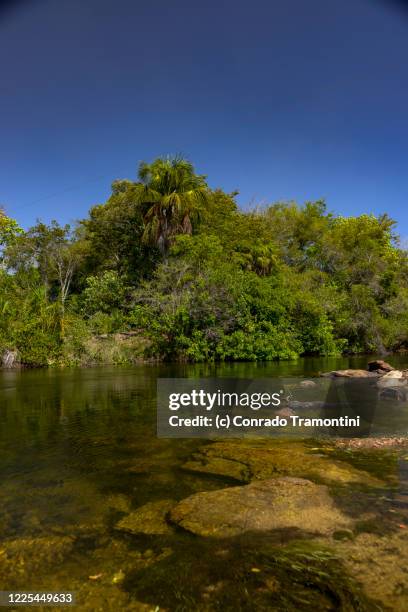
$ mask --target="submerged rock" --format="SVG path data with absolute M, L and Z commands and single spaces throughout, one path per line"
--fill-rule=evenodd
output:
M 230 538 L 219 543 L 216 539 L 195 537 L 177 554 L 133 575 L 124 588 L 132 588 L 136 598 L 157 604 L 156 610 L 193 610 L 198 612 L 229 611 L 244 611 L 258 612 L 273 611 L 298 612 L 302 611 L 341 612 L 372 612 L 379 609 L 356 585 L 354 576 L 350 577 L 344 570 L 344 566 L 326 542 L 316 544 L 309 539 L 293 541 L 288 545 L 278 545 L 260 531 L 247 537 Z
M 403 387 L 385 387 L 379 391 L 379 398 L 382 400 L 388 400 L 393 401 L 402 402 L 406 401 L 408 389 Z
M 310 481 L 298 478 L 280 478 L 257 482 L 244 486 L 233 487 L 216 491 L 195 494 L 178 503 L 170 512 L 170 520 L 189 531 L 202 536 L 229 537 L 252 531 L 267 531 L 292 528 L 317 534 L 329 534 L 337 530 L 349 527 L 353 521 L 337 509 L 325 485 L 317 485 Z
M 183 464 L 183 469 L 187 471 L 207 473 L 226 477 L 243 482 L 249 482 L 250 480 L 251 474 L 249 466 L 236 459 L 230 459 L 219 456 L 213 456 L 210 464 L 203 458 L 202 462 L 196 455 L 196 458 Z
M 329 484 L 334 483 L 362 483 L 378 487 L 382 482 L 345 462 L 314 453 L 304 443 L 292 441 L 234 440 L 213 443 L 203 447 L 182 467 L 190 471 L 231 478 L 242 483 L 282 476 L 290 476 L 306 478 Z
M 2 541 L 0 544 L 0 588 L 5 589 L 12 587 L 15 583 L 16 578 L 24 579 L 25 584 L 35 576 L 52 570 L 56 565 L 61 563 L 71 554 L 76 539 L 68 536 L 57 537 L 59 536 L 41 537 L 30 538 L 26 537 Z
M 322 373 L 321 376 L 325 377 L 329 377 L 336 378 L 334 377 L 356 378 L 366 378 L 378 376 L 375 372 L 371 372 L 366 370 L 358 369 L 346 369 L 344 370 L 338 370 Z
M 174 506 L 176 502 L 170 499 L 165 499 L 160 501 L 150 502 L 144 505 L 132 512 L 122 519 L 116 525 L 116 529 L 134 534 L 159 535 L 169 534 L 173 531 L 165 519 L 170 509 Z
M 304 401 L 290 400 L 289 403 L 289 407 L 294 410 L 319 410 L 325 407 L 325 402 L 323 401 Z
M 347 541 L 336 544 L 336 551 L 343 560 L 346 570 L 363 586 L 364 590 L 384 606 L 382 609 L 392 610 L 396 612 L 406 612 L 407 608 L 408 578 L 407 568 L 408 562 L 408 530 L 399 530 L 398 532 L 381 537 L 377 535 L 366 533 L 361 534 L 352 541 Z
M 122 512 L 130 512 L 131 506 L 131 501 L 129 497 L 123 494 L 110 494 L 106 500 L 106 504 L 108 508 L 116 510 Z

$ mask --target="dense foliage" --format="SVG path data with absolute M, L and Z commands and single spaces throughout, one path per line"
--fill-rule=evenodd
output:
M 130 361 L 145 357 L 189 361 L 220 360 L 266 360 L 294 358 L 303 354 L 329 355 L 344 352 L 372 352 L 405 348 L 408 343 L 408 265 L 406 252 L 400 248 L 392 220 L 386 214 L 378 217 L 368 214 L 347 218 L 327 213 L 325 202 L 279 203 L 251 211 L 238 210 L 235 195 L 209 189 L 204 176 L 197 175 L 189 162 L 178 157 L 141 164 L 138 181 L 114 181 L 108 202 L 92 207 L 87 218 L 78 222 L 75 228 L 39 222 L 25 232 L 0 210 L 0 353 L 14 350 L 22 362 L 30 365 L 91 363 L 97 361 Z

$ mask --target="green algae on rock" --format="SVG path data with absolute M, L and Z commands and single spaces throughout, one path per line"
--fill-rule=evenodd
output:
M 348 484 L 357 483 L 372 486 L 382 486 L 383 482 L 364 471 L 357 469 L 346 462 L 313 453 L 305 443 L 299 441 L 263 440 L 246 440 L 220 441 L 204 446 L 187 462 L 181 467 L 188 471 L 197 472 L 230 478 L 244 483 L 276 477 L 287 476 L 301 477 L 328 484 Z
M 352 541 L 337 542 L 336 547 L 336 553 L 342 560 L 346 571 L 355 576 L 365 591 L 384 605 L 384 609 L 391 609 L 395 612 L 406 612 L 407 608 L 408 588 L 408 530 L 401 530 L 393 534 L 389 534 L 385 537 L 380 537 L 376 534 L 363 533 L 359 535 Z
M 209 461 L 206 456 L 198 454 L 192 459 L 184 463 L 182 467 L 186 471 L 208 474 L 225 477 L 242 482 L 249 482 L 251 479 L 251 472 L 249 466 L 238 460 L 226 458 L 214 455 Z
M 364 594 L 352 576 L 348 575 L 340 558 L 324 544 L 304 540 L 283 546 L 272 543 L 266 534 L 253 534 L 249 537 L 243 536 L 220 541 L 209 538 L 196 538 L 192 546 L 191 541 L 180 543 L 173 556 L 153 565 L 130 574 L 124 586 L 135 598 L 156 603 L 160 609 L 211 612 L 216 610 L 259 611 L 272 610 L 290 612 L 310 611 L 333 612 L 372 612 L 384 610 Z
M 68 536 L 44 536 L 33 538 L 18 538 L 11 540 L 5 540 L 0 543 L 0 588 L 6 590 L 13 586 L 17 577 L 21 579 L 30 580 L 41 571 L 50 570 L 69 556 L 73 550 L 75 539 Z
M 352 520 L 338 510 L 324 485 L 318 485 L 307 480 L 298 478 L 277 478 L 252 483 L 248 485 L 228 488 L 215 491 L 194 494 L 178 503 L 170 512 L 170 520 L 186 530 L 202 536 L 229 537 L 248 532 L 268 531 L 280 529 L 297 529 L 308 533 L 329 534 L 336 530 L 347 528 L 352 524 Z
M 159 535 L 163 535 L 171 533 L 172 529 L 166 520 L 166 516 L 170 510 L 176 503 L 175 501 L 168 499 L 158 501 L 150 502 L 144 505 L 127 515 L 116 524 L 116 529 L 134 534 Z

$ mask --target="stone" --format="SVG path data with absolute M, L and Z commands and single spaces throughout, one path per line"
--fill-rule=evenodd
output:
M 239 481 L 246 482 L 250 480 L 250 471 L 247 465 L 237 460 L 220 457 L 214 457 L 214 458 L 211 464 L 211 474 L 216 475 L 225 476 Z M 201 464 L 200 460 L 192 460 L 183 464 L 183 469 L 187 471 L 208 473 L 208 464 L 204 459 Z
M 27 580 L 32 580 L 33 576 L 40 575 L 45 572 L 52 572 L 53 568 L 63 562 L 72 553 L 76 539 L 68 536 L 41 536 L 32 538 L 26 537 L 3 541 L 0 545 L 0 582 L 3 589 L 8 585 L 13 585 L 15 580 L 16 576 L 24 580 L 27 585 Z
M 408 575 L 406 570 L 408 562 L 408 530 L 401 530 L 379 537 L 375 534 L 365 533 L 359 535 L 353 540 L 346 540 L 336 543 L 336 553 L 342 561 L 347 572 L 357 577 L 359 582 L 370 596 L 378 602 L 377 610 L 391 610 L 395 612 L 407 612 Z
M 334 441 L 335 446 L 339 448 L 352 449 L 372 449 L 395 448 L 403 448 L 408 447 L 408 437 L 368 437 L 366 438 L 356 438 L 338 439 Z
M 166 521 L 166 517 L 170 509 L 174 506 L 176 502 L 170 499 L 159 500 L 161 501 L 150 502 L 140 507 L 126 516 L 117 523 L 115 527 L 118 530 L 127 532 L 132 534 L 163 535 L 171 533 L 172 529 Z
M 336 378 L 334 377 L 356 378 L 367 378 L 377 376 L 375 372 L 370 372 L 366 370 L 358 369 L 346 369 L 344 370 L 337 370 L 321 374 L 321 376 L 325 377 L 329 377 Z
M 399 402 L 405 402 L 407 399 L 408 388 L 400 387 L 396 388 L 387 386 L 379 391 L 379 398 L 382 400 L 387 400 Z
M 382 360 L 375 360 L 368 363 L 367 367 L 369 372 L 378 371 L 389 372 L 394 370 L 394 369 L 391 365 L 386 362 Z
M 304 380 L 300 382 L 299 386 L 303 388 L 312 388 L 317 386 L 317 384 L 315 381 L 311 380 Z
M 125 495 L 121 494 L 110 494 L 106 500 L 106 505 L 108 508 L 122 512 L 130 512 L 131 508 L 131 502 L 130 498 Z
M 276 415 L 284 418 L 288 418 L 295 415 L 296 413 L 294 409 L 290 407 L 287 406 L 282 408 L 276 412 Z
M 289 403 L 289 407 L 294 410 L 319 410 L 324 408 L 325 406 L 325 402 L 323 401 L 304 401 L 290 400 Z
M 361 483 L 373 486 L 381 486 L 382 482 L 364 471 L 360 470 L 345 462 L 316 454 L 306 445 L 302 442 L 286 441 L 274 440 L 258 440 L 222 441 L 203 446 L 182 468 L 189 471 L 224 477 L 243 483 L 275 477 L 290 476 L 305 478 L 329 484 L 334 483 Z
M 408 385 L 408 381 L 403 372 L 399 370 L 393 370 L 383 375 L 377 382 L 377 388 L 394 387 L 400 387 Z
M 325 485 L 318 485 L 308 480 L 288 477 L 254 482 L 248 485 L 228 488 L 210 492 L 197 493 L 179 502 L 170 512 L 170 520 L 186 530 L 201 536 L 224 537 L 232 537 L 248 532 L 265 532 L 281 529 L 294 529 L 321 535 L 327 535 L 339 530 L 349 528 L 352 524 L 352 520 L 337 509 Z
M 0 364 L 3 368 L 10 369 L 18 367 L 20 364 L 20 359 L 18 351 L 14 350 L 10 350 L 6 349 L 3 353 L 0 360 Z
M 393 370 L 384 375 L 381 380 L 385 380 L 400 379 L 404 378 L 404 375 L 402 371 L 400 370 Z

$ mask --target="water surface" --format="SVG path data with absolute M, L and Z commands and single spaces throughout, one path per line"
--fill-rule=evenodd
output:
M 0 371 L 0 571 L 0 589 L 75 590 L 80 610 L 167 610 L 260 609 L 311 609 L 312 604 L 327 609 L 359 609 L 357 605 L 373 606 L 378 604 L 357 602 L 345 594 L 351 590 L 337 578 L 339 591 L 315 587 L 312 591 L 299 580 L 293 595 L 273 595 L 272 578 L 262 586 L 257 575 L 247 564 L 256 563 L 281 580 L 296 581 L 296 569 L 287 570 L 285 558 L 275 554 L 282 540 L 269 542 L 275 552 L 263 550 L 262 560 L 255 539 L 224 544 L 208 542 L 179 531 L 171 537 L 126 536 L 114 529 L 117 521 L 132 510 L 150 501 L 168 498 L 179 500 L 195 492 L 213 490 L 232 484 L 225 479 L 184 472 L 180 466 L 206 441 L 157 439 L 156 434 L 156 377 L 233 377 L 314 376 L 320 371 L 346 367 L 366 367 L 367 358 L 305 359 L 292 362 L 258 364 L 250 363 L 184 366 L 171 365 L 126 367 L 105 367 L 75 370 Z M 376 525 L 381 534 L 405 524 L 407 463 L 402 453 L 389 452 L 379 460 L 369 453 L 354 454 L 344 450 L 342 458 L 371 473 L 394 472 L 394 484 L 374 494 L 360 491 L 356 507 L 370 506 L 374 497 L 381 500 L 380 516 L 384 513 L 384 526 Z M 320 549 L 308 552 L 316 566 L 329 563 Z M 391 360 L 396 367 L 408 367 L 406 358 L 398 357 Z M 405 434 L 403 418 L 393 433 Z M 317 568 L 309 582 L 320 581 Z M 179 576 L 176 582 L 172 577 L 173 570 Z M 339 566 L 333 564 L 333 577 Z

